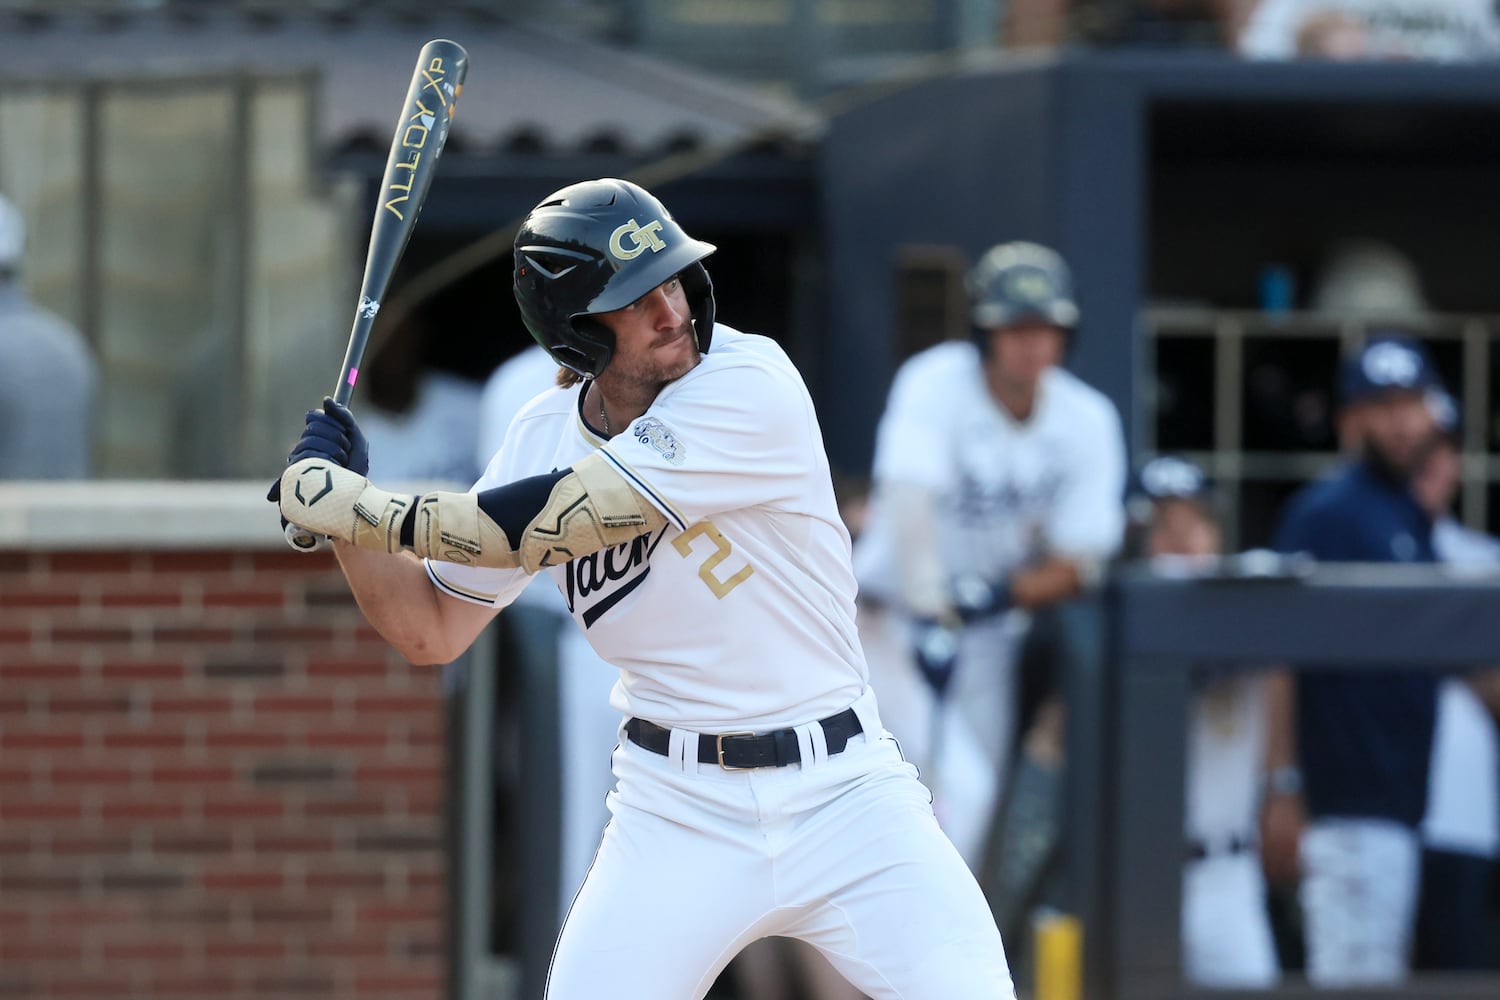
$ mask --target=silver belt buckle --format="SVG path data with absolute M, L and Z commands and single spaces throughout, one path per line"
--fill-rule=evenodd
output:
M 725 752 L 724 739 L 729 737 L 748 736 L 757 735 L 752 731 L 739 731 L 719 734 L 716 735 L 717 760 L 720 767 L 727 770 L 752 769 L 754 767 L 742 767 L 726 764 L 724 757 Z

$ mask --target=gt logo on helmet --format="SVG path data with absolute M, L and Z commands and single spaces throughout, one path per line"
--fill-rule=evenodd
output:
M 659 220 L 654 220 L 643 226 L 637 224 L 636 220 L 631 219 L 613 231 L 608 244 L 610 252 L 620 260 L 629 260 L 635 258 L 648 248 L 654 253 L 666 249 L 666 243 L 656 234 L 662 229 L 663 223 Z M 631 246 L 627 249 L 623 242 L 628 238 Z
M 1006 278 L 1006 286 L 1009 292 L 1015 299 L 1030 303 L 1041 303 L 1053 297 L 1055 293 L 1052 284 L 1047 275 L 1038 270 L 1018 266 Z

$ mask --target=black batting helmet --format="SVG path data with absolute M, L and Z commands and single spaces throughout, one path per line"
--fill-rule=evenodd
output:
M 1073 297 L 1070 271 L 1060 255 L 1048 248 L 1035 243 L 1018 241 L 998 245 L 987 251 L 967 276 L 966 283 L 971 305 L 971 320 L 982 347 L 987 344 L 986 331 L 1012 325 L 1026 319 L 1036 319 L 1071 331 L 1079 320 L 1079 311 Z
M 613 333 L 602 323 L 589 317 L 628 305 L 675 275 L 680 275 L 689 304 L 700 350 L 709 350 L 715 311 L 711 282 L 701 260 L 717 248 L 688 236 L 653 195 L 630 181 L 608 178 L 574 184 L 549 195 L 531 212 L 518 230 L 514 246 L 514 293 L 530 335 L 560 364 L 584 377 L 597 377 L 609 365 L 615 345 Z

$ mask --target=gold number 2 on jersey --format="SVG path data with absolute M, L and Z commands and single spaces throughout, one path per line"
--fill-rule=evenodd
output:
M 690 556 L 694 540 L 704 535 L 713 542 L 715 550 L 699 568 L 698 574 L 716 597 L 720 599 L 753 574 L 753 566 L 746 565 L 727 579 L 720 580 L 713 573 L 732 553 L 732 545 L 713 524 L 707 521 L 700 521 L 690 527 L 673 540 L 673 547 L 684 557 Z

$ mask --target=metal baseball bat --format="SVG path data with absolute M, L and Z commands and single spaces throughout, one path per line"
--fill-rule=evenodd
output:
M 335 401 L 346 405 L 351 396 L 369 336 L 393 274 L 411 236 L 434 175 L 437 162 L 444 147 L 468 67 L 468 54 L 462 46 L 446 38 L 428 41 L 421 49 L 394 133 L 375 210 L 360 294 L 341 371 L 332 395 Z M 327 547 L 327 537 L 289 523 L 283 527 L 289 546 L 309 553 Z

